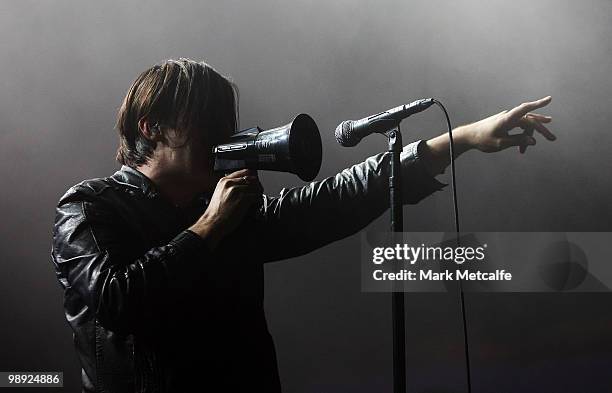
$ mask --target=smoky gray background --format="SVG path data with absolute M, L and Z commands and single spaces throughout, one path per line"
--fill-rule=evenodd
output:
M 515 149 L 491 156 L 470 151 L 456 163 L 462 227 L 468 231 L 610 231 L 612 214 L 609 204 L 612 137 L 609 122 L 612 55 L 612 3 L 608 1 L 347 1 L 98 1 L 12 1 L 0 2 L 0 176 L 2 183 L 0 241 L 0 370 L 63 370 L 67 391 L 79 391 L 79 367 L 62 307 L 62 294 L 49 257 L 55 203 L 68 187 L 86 178 L 111 175 L 118 167 L 114 159 L 117 140 L 113 127 L 116 111 L 131 82 L 142 70 L 167 58 L 187 57 L 206 61 L 235 79 L 241 91 L 241 126 L 271 127 L 287 123 L 300 111 L 313 115 L 321 130 L 325 154 L 319 180 L 386 148 L 384 139 L 373 135 L 351 150 L 338 146 L 332 132 L 341 120 L 359 118 L 420 97 L 436 97 L 446 104 L 454 125 L 475 121 L 530 99 L 553 95 L 552 104 L 540 112 L 554 116 L 551 128 L 559 138 L 554 144 L 541 139 L 522 156 Z M 359 236 L 353 236 L 303 257 L 266 267 L 266 305 L 269 325 L 276 342 L 282 383 L 286 392 L 358 392 L 391 391 L 390 295 L 360 292 Z M 558 392 L 609 391 L 612 348 L 612 296 L 608 294 L 559 294 L 467 294 L 466 299 L 474 392 L 554 391 Z M 459 308 L 455 294 L 407 294 L 408 387 L 411 392 L 465 392 L 464 360 Z M 448 188 L 405 210 L 407 231 L 452 231 L 451 194 Z M 446 130 L 442 113 L 434 107 L 401 123 L 405 141 L 430 138 Z M 261 173 L 267 193 L 277 193 L 281 187 L 303 185 L 294 175 Z M 388 215 L 384 215 L 369 228 L 386 230 Z

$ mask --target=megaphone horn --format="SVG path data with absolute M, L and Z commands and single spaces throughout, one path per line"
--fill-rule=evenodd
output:
M 220 172 L 228 172 L 246 168 L 258 170 L 266 170 L 295 173 L 301 180 L 310 181 L 316 177 L 320 169 L 322 158 L 322 146 L 319 130 L 314 120 L 308 114 L 299 114 L 293 121 L 283 126 L 263 131 L 258 127 L 247 129 L 233 135 L 228 143 L 218 145 L 213 148 L 213 152 L 215 159 L 214 170 Z

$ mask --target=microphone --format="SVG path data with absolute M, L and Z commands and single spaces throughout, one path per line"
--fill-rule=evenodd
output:
M 344 147 L 351 147 L 356 145 L 365 137 L 373 133 L 383 133 L 398 126 L 401 120 L 429 108 L 434 102 L 434 98 L 427 98 L 418 100 L 408 104 L 399 106 L 377 114 L 358 120 L 347 120 L 338 125 L 335 131 L 336 140 Z

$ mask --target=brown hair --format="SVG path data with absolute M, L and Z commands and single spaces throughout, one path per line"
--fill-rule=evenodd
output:
M 189 59 L 181 58 L 177 60 L 168 60 L 141 73 L 131 86 L 118 112 L 116 127 L 118 131 L 120 140 L 116 159 L 122 164 L 135 167 L 146 163 L 152 155 L 156 144 L 144 136 L 138 126 L 140 120 L 146 118 L 151 125 L 158 124 L 161 129 L 169 128 L 182 132 L 190 132 L 197 129 L 206 131 L 205 138 L 210 145 L 219 143 L 219 131 L 224 130 L 236 131 L 238 124 L 238 92 L 234 83 L 204 62 L 196 62 Z

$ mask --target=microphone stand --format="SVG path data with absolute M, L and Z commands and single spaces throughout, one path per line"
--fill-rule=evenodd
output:
M 393 393 L 406 393 L 406 387 L 405 320 L 405 314 L 404 293 L 396 287 L 395 281 L 392 296 L 392 329 L 393 351 Z M 388 138 L 388 151 L 390 155 L 390 173 L 389 180 L 390 202 L 391 232 L 403 232 L 402 178 L 400 156 L 403 148 L 402 137 L 399 124 L 385 133 Z
M 396 233 L 403 232 L 402 173 L 400 156 L 403 149 L 402 136 L 400 130 L 400 120 L 389 118 L 380 118 L 379 122 L 388 122 L 389 127 L 379 127 L 388 130 L 384 132 L 376 131 L 385 135 L 388 139 L 388 152 L 390 156 L 390 171 L 389 180 L 391 224 L 391 231 Z M 392 290 L 392 329 L 393 351 L 393 393 L 406 393 L 406 354 L 405 331 L 405 299 L 404 292 L 398 288 L 398 282 L 394 280 Z M 457 239 L 459 235 L 459 224 L 455 177 L 454 152 L 454 147 L 451 123 L 447 111 L 441 102 L 431 98 L 417 101 L 406 106 L 395 108 L 387 112 L 405 111 L 407 107 L 418 109 L 408 115 L 419 112 L 425 109 L 434 103 L 438 105 L 444 112 L 447 122 L 450 141 L 451 169 L 452 177 L 453 201 Z M 461 281 L 459 281 L 466 361 L 467 381 L 468 392 L 471 392 L 471 383 L 467 329 L 463 291 Z M 380 115 L 376 115 L 360 120 L 367 122 Z M 342 144 L 342 138 L 337 140 Z M 394 264 L 395 271 L 398 264 Z

